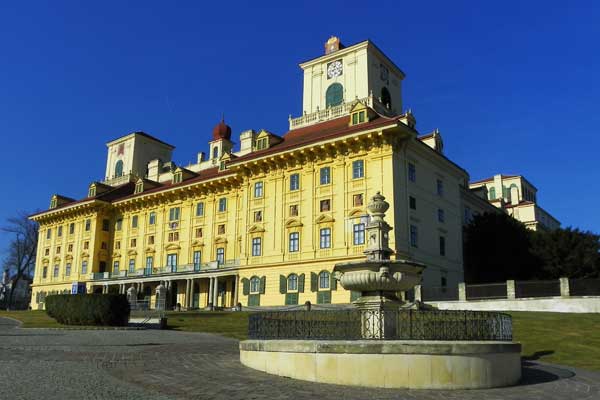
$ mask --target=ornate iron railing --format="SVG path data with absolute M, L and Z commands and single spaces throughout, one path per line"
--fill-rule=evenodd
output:
M 303 339 L 322 340 L 348 340 L 371 339 L 400 340 L 453 340 L 476 341 L 512 341 L 512 320 L 510 315 L 497 312 L 434 310 L 428 311 L 402 310 L 394 311 L 328 310 L 326 311 L 289 311 L 263 312 L 251 314 L 249 320 L 249 338 L 265 340 Z

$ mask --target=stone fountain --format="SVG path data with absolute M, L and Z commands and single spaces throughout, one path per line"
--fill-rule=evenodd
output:
M 389 205 L 379 191 L 367 205 L 371 218 L 366 228 L 368 241 L 365 260 L 339 263 L 334 266 L 334 275 L 344 289 L 361 292 L 361 296 L 353 302 L 356 310 L 288 311 L 263 312 L 249 315 L 249 340 L 240 342 L 240 362 L 246 366 L 273 374 L 307 381 L 373 387 L 424 389 L 468 389 L 499 387 L 517 384 L 521 376 L 520 344 L 512 342 L 512 321 L 510 315 L 494 312 L 452 311 L 436 310 L 419 303 L 406 303 L 398 298 L 397 293 L 409 290 L 420 283 L 425 265 L 410 260 L 390 259 L 389 234 L 391 227 L 383 220 Z
M 365 252 L 366 260 L 355 261 L 336 264 L 334 268 L 334 275 L 344 289 L 360 292 L 361 296 L 353 302 L 361 312 L 362 337 L 366 339 L 382 339 L 395 337 L 397 324 L 396 313 L 388 311 L 397 311 L 400 307 L 407 308 L 420 308 L 419 303 L 406 304 L 398 298 L 397 293 L 409 290 L 421 282 L 422 275 L 425 265 L 413 261 L 403 260 L 391 260 L 390 256 L 394 253 L 389 247 L 389 232 L 392 228 L 384 220 L 385 213 L 390 205 L 378 191 L 368 204 L 368 208 L 371 218 L 366 227 L 368 242 Z

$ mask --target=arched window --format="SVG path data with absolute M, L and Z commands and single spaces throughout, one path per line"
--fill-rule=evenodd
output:
M 392 103 L 391 102 L 391 96 L 389 90 L 385 87 L 383 87 L 381 91 L 381 101 L 384 106 L 388 108 L 391 108 Z
M 298 290 L 298 277 L 296 274 L 292 274 L 288 276 L 287 281 L 287 290 L 290 291 L 294 291 Z
M 256 276 L 255 276 L 250 279 L 250 293 L 258 293 L 260 290 L 260 278 L 259 278 Z
M 319 289 L 329 289 L 330 287 L 330 276 L 329 272 L 325 271 L 323 271 L 319 273 Z
M 219 153 L 219 149 L 216 145 L 213 149 L 213 158 L 218 158 Z
M 490 188 L 489 192 L 489 196 L 490 200 L 492 200 L 496 199 L 496 194 L 495 187 L 491 187 L 493 188 Z
M 123 162 L 122 160 L 118 160 L 115 165 L 115 177 L 118 177 L 123 176 Z
M 335 106 L 342 104 L 343 100 L 343 86 L 339 83 L 332 83 L 328 88 L 326 92 L 326 106 L 327 108 Z

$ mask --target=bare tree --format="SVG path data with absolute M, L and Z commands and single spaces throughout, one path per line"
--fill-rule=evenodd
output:
M 4 268 L 8 269 L 10 275 L 11 271 L 14 277 L 12 283 L 10 291 L 7 297 L 6 308 L 9 309 L 13 300 L 14 291 L 19 281 L 26 276 L 32 276 L 35 265 L 38 237 L 38 223 L 30 220 L 27 213 L 23 212 L 19 212 L 15 217 L 7 218 L 5 226 L 0 229 L 6 233 L 14 236 L 9 245 L 6 258 L 4 260 Z

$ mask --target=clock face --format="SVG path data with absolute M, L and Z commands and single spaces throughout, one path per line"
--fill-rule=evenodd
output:
M 328 79 L 342 75 L 343 71 L 343 67 L 342 62 L 341 60 L 337 60 L 332 62 L 328 64 L 327 69 L 327 77 Z
M 387 68 L 382 64 L 380 65 L 381 75 L 381 80 L 386 81 L 388 80 L 389 76 L 389 72 Z

